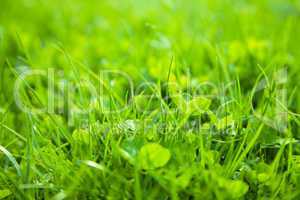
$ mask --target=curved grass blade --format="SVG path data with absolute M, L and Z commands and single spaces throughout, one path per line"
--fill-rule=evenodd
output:
M 0 146 L 0 152 L 3 152 L 6 157 L 10 160 L 17 172 L 18 176 L 21 176 L 22 175 L 20 166 L 19 165 L 16 160 L 10 152 L 5 148 L 1 145 Z

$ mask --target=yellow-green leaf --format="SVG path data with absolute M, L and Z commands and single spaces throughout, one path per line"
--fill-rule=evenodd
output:
M 161 167 L 162 167 L 167 164 L 170 159 L 171 156 L 170 151 L 159 144 L 155 143 L 148 143 L 142 147 L 139 153 L 139 163 L 142 169 L 155 169 Z
M 10 190 L 6 189 L 2 190 L 0 190 L 0 199 L 3 199 L 11 195 L 12 193 Z

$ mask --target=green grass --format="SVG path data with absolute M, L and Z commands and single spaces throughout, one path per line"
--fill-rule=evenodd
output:
M 202 199 L 300 199 L 300 119 L 299 71 L 300 61 L 300 2 L 291 0 L 208 0 L 204 1 L 154 0 L 95 1 L 1 0 L 0 21 L 0 199 Z

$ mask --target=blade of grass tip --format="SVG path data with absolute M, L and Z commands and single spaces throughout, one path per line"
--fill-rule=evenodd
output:
M 260 64 L 257 64 L 257 65 L 259 68 L 262 74 L 265 78 L 267 82 L 267 86 L 270 87 L 270 82 L 266 72 Z
M 100 77 L 99 79 L 98 75 L 97 75 L 86 66 L 83 64 L 79 62 L 76 62 L 76 64 L 77 64 L 86 72 L 96 80 L 98 80 L 100 84 L 104 87 L 104 89 L 108 91 L 110 95 L 111 95 L 121 104 L 125 103 L 124 102 L 122 98 L 115 92 L 109 89 L 110 88 L 104 81 L 104 80 L 100 79 L 104 77 Z M 110 71 L 113 72 L 113 70 Z
M 33 96 L 34 96 L 40 105 L 40 106 L 44 106 L 38 95 L 35 91 L 25 79 L 22 79 L 23 83 L 25 83 L 25 84 L 28 88 L 31 93 L 32 91 Z M 12 65 L 7 58 L 6 62 L 9 68 L 16 78 L 18 78 L 20 75 Z
M 101 171 L 105 171 L 105 167 L 102 165 L 90 160 L 85 160 L 81 162 L 83 163 L 92 168 L 93 168 L 97 169 Z
M 169 90 L 169 86 L 170 82 L 169 84 L 171 73 L 171 72 L 173 64 L 173 58 L 174 58 L 172 55 L 171 60 L 168 71 L 167 80 L 167 84 L 166 88 L 167 98 L 169 98 L 169 93 L 168 95 Z M 166 121 L 166 118 L 165 119 Z
M 267 85 L 266 87 L 270 87 L 270 83 L 268 78 L 263 68 L 259 65 L 258 66 L 261 72 L 258 76 L 256 80 L 252 90 L 250 94 L 250 102 L 253 112 L 254 110 L 254 108 L 252 106 L 253 99 L 256 92 L 258 88 L 256 87 L 258 87 L 260 82 L 259 82 L 261 79 L 261 77 L 264 77 L 266 81 Z
M 15 168 L 17 172 L 18 176 L 22 176 L 21 169 L 15 158 L 13 156 L 8 150 L 1 145 L 0 146 L 0 152 L 3 152 L 5 156 L 9 159 Z
M 44 113 L 49 116 L 51 120 L 59 130 L 61 134 L 65 136 L 68 140 L 69 142 L 70 140 L 70 136 L 66 135 L 64 131 L 57 123 L 55 119 L 54 119 L 52 115 L 51 116 L 48 112 Z M 41 100 L 38 95 L 32 87 L 31 87 L 27 81 L 23 79 L 23 80 L 26 85 L 30 90 L 38 102 L 41 106 L 44 106 Z M 9 68 L 15 76 L 16 77 L 18 77 L 19 76 L 18 72 L 14 69 L 9 61 L 10 60 L 6 60 L 6 62 L 9 67 Z
M 32 92 L 33 95 L 36 99 L 40 105 L 40 106 L 44 106 L 42 102 L 37 94 L 27 81 L 24 79 L 22 79 L 23 83 L 25 83 L 25 84 L 28 88 L 30 92 Z M 16 78 L 20 77 L 20 75 L 17 71 L 12 65 L 8 59 L 6 61 L 7 65 L 12 73 L 13 73 Z
M 18 133 L 14 130 L 10 128 L 1 122 L 0 121 L 0 125 L 4 128 L 11 132 L 12 133 L 20 139 L 25 142 L 27 142 L 27 139 L 20 134 Z
M 216 59 L 218 61 L 216 61 L 221 70 L 222 74 L 222 77 L 224 77 L 226 83 L 230 83 L 232 79 L 231 80 L 230 73 L 228 70 L 227 64 L 225 58 L 223 57 L 219 46 L 218 45 L 215 47 Z M 231 96 L 233 96 L 233 92 L 232 87 L 229 87 L 229 89 Z M 221 82 L 223 82 L 222 79 Z
M 150 84 L 149 88 L 153 93 L 155 95 L 157 94 L 158 95 L 157 98 L 159 98 L 161 105 L 162 108 L 163 106 L 164 112 L 169 113 L 170 113 L 170 109 L 166 102 L 164 101 L 160 91 L 161 91 L 160 87 L 160 83 L 158 81 L 157 86 L 152 86 L 154 85 Z M 139 76 L 146 82 L 147 82 L 147 79 L 143 76 Z M 171 115 L 169 115 L 170 118 L 171 116 L 174 121 L 176 119 Z M 144 117 L 143 115 L 142 117 Z
M 81 82 L 80 73 L 78 69 L 75 65 L 74 62 L 75 62 L 71 55 L 65 50 L 62 44 L 55 44 L 54 46 L 62 55 L 63 53 L 63 55 L 69 63 L 71 67 L 71 71 L 72 71 L 75 78 L 77 82 L 81 87 Z M 80 90 L 81 90 L 80 86 L 79 89 Z M 81 93 L 80 94 L 81 96 Z
M 174 56 L 172 56 L 171 59 L 170 64 L 168 70 L 167 78 L 166 93 L 168 99 L 169 97 L 168 91 L 169 89 L 169 83 L 172 69 Z M 160 96 L 162 100 L 161 101 L 162 105 L 166 105 L 164 106 L 166 107 L 168 111 L 165 111 L 163 114 L 163 119 L 165 122 L 166 124 L 167 120 L 167 115 L 169 112 L 168 105 L 165 104 L 164 99 L 161 94 L 161 91 L 156 91 L 160 94 Z M 161 85 L 161 80 L 158 80 L 158 85 Z M 159 89 L 161 90 L 161 88 Z
M 25 56 L 26 61 L 28 64 L 32 64 L 33 63 L 29 53 L 27 49 L 25 48 L 24 43 L 21 36 L 17 31 L 16 33 L 17 43 L 20 49 L 22 49 Z
M 143 75 L 139 73 L 139 75 L 141 78 L 145 83 L 148 83 L 146 77 Z M 150 89 L 155 95 L 155 89 L 153 85 L 151 84 L 149 84 Z M 152 99 L 152 96 L 150 100 L 145 108 L 146 111 L 147 111 L 150 106 L 150 103 Z M 142 120 L 145 116 L 146 115 L 149 113 L 145 112 L 143 112 L 141 116 L 140 117 Z M 140 94 L 139 92 L 139 95 L 143 95 L 144 93 L 144 92 L 143 90 Z M 133 98 L 133 99 L 135 98 L 135 94 Z M 136 110 L 136 105 L 135 108 Z
M 281 106 L 282 110 L 283 109 L 289 114 L 296 117 L 300 117 L 300 114 L 296 113 L 293 112 L 288 109 L 281 101 L 276 98 L 273 99 Z

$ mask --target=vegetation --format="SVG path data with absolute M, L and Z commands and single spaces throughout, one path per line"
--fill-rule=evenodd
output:
M 300 137 L 299 126 L 300 97 L 299 93 L 300 39 L 300 3 L 296 0 L 189 0 L 118 1 L 70 0 L 1 0 L 0 23 L 0 199 L 213 199 L 300 199 Z

